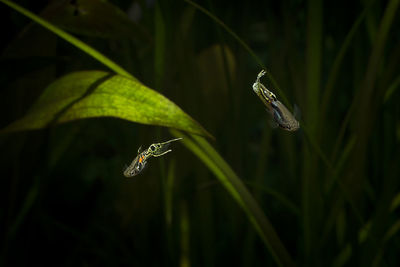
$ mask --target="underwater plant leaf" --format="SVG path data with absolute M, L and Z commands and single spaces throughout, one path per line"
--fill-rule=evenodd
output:
M 104 55 L 97 50 L 83 42 L 77 38 L 44 19 L 38 16 L 26 9 L 11 1 L 5 0 L 0 0 L 3 3 L 20 13 L 31 19 L 35 22 L 52 32 L 72 45 L 78 48 L 95 59 L 103 64 L 118 74 L 123 75 L 132 79 L 136 79 L 135 77 Z
M 271 254 L 278 266 L 295 266 L 295 264 L 276 231 L 271 223 L 263 211 L 260 206 L 246 187 L 230 166 L 206 140 L 200 136 L 190 136 L 172 129 L 170 129 L 171 134 L 177 137 L 185 137 L 182 141 L 184 145 L 194 153 L 209 169 L 218 179 L 232 197 L 244 211 L 248 219 L 251 223 L 258 234 L 261 238 Z
M 273 77 L 271 73 L 266 67 L 261 60 L 245 41 L 241 38 L 229 27 L 220 19 L 210 12 L 198 4 L 190 0 L 183 0 L 193 7 L 210 18 L 218 25 L 221 27 L 235 39 L 249 54 L 258 64 L 262 69 L 266 71 L 266 74 L 271 83 L 278 93 L 283 102 L 287 105 L 289 104 L 288 100 L 284 92 L 280 88 L 274 77 Z
M 199 157 L 218 178 L 231 195 L 245 211 L 248 218 L 268 248 L 276 262 L 280 266 L 294 266 L 293 261 L 274 229 L 265 215 L 261 208 L 231 168 L 212 147 L 208 144 L 206 140 L 194 135 L 186 135 L 181 132 L 176 132 L 171 129 L 171 133 L 175 134 L 179 133 L 179 136 L 185 136 L 184 143 L 195 155 Z M 138 80 L 126 71 L 96 50 L 69 34 L 59 28 L 35 15 L 29 11 L 7 0 L 0 0 L 2 2 L 33 20 L 91 56 L 120 75 L 131 78 L 130 82 Z M 86 100 L 96 91 L 96 87 L 92 87 L 92 90 L 87 91 L 81 95 L 82 98 L 80 102 Z M 247 45 L 231 31 L 230 31 L 239 41 L 256 59 L 260 64 L 261 62 Z M 110 79 L 113 77 L 123 77 L 118 75 L 114 76 L 110 76 L 110 74 L 104 73 L 104 75 L 99 76 L 97 80 Z M 63 114 L 62 111 L 68 112 L 73 106 L 66 110 L 67 105 L 59 111 L 60 117 L 56 117 L 58 121 Z M 48 98 L 46 95 L 47 90 L 40 99 L 41 100 Z M 31 110 L 35 110 L 40 107 L 36 104 Z M 281 92 L 275 82 L 277 92 Z M 77 96 L 71 103 L 80 99 Z M 280 95 L 284 98 L 284 94 Z M 69 92 L 65 91 L 66 95 Z M 196 141 L 189 141 L 192 139 Z
M 2 132 L 9 132 L 38 129 L 51 125 L 85 118 L 104 117 L 114 117 L 144 124 L 155 125 L 175 128 L 195 134 L 210 136 L 202 127 L 181 109 L 167 98 L 137 81 L 123 76 L 100 71 L 81 71 L 65 75 L 48 86 L 35 104 L 25 116 L 6 127 Z

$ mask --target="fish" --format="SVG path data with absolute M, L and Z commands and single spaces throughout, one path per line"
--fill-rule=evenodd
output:
M 129 178 L 135 176 L 139 174 L 145 169 L 147 162 L 147 160 L 151 157 L 158 157 L 166 154 L 172 151 L 171 149 L 168 149 L 170 143 L 183 139 L 184 138 L 175 138 L 177 139 L 172 139 L 165 142 L 151 144 L 148 148 L 143 151 L 141 151 L 141 147 L 139 147 L 137 154 L 137 155 L 133 160 L 129 166 L 125 168 L 123 172 L 124 176 Z
M 286 106 L 277 99 L 276 95 L 266 88 L 260 81 L 261 77 L 265 75 L 265 70 L 262 70 L 258 75 L 256 80 L 253 86 L 253 90 L 267 108 L 267 111 L 270 113 L 275 124 L 281 128 L 288 131 L 295 131 L 300 128 L 300 124 L 295 117 L 286 107 Z

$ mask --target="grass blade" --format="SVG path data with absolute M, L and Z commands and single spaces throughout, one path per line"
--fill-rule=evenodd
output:
M 31 19 L 35 22 L 54 33 L 58 36 L 65 40 L 69 43 L 75 46 L 94 58 L 115 72 L 119 74 L 130 78 L 136 80 L 132 75 L 118 65 L 95 49 L 89 46 L 83 42 L 76 38 L 70 34 L 64 31 L 38 16 L 26 9 L 16 4 L 11 1 L 5 0 L 0 0 L 0 1 L 15 10 Z
M 329 74 L 327 81 L 322 99 L 321 105 L 320 118 L 319 117 L 320 123 L 324 121 L 325 115 L 329 105 L 329 102 L 333 99 L 331 98 L 333 91 L 334 87 L 341 64 L 347 51 L 350 46 L 352 40 L 369 10 L 372 6 L 375 1 L 371 0 L 366 6 L 355 22 L 347 35 L 335 59 Z
M 186 146 L 201 159 L 220 181 L 227 190 L 243 209 L 246 213 L 249 219 L 271 253 L 277 264 L 281 266 L 294 266 L 294 263 L 273 227 L 256 201 L 247 189 L 241 180 L 230 167 L 207 141 L 203 137 L 192 135 L 192 139 L 187 135 L 183 140 L 184 145 Z M 181 136 L 183 134 L 172 129 L 171 132 L 174 136 Z
M 223 22 L 218 18 L 207 10 L 206 9 L 190 0 L 183 0 L 198 10 L 212 19 L 233 37 L 251 56 L 266 72 L 266 73 L 274 88 L 278 93 L 282 100 L 287 106 L 289 103 L 284 93 L 280 88 L 278 84 L 266 67 L 255 53 L 240 37 Z

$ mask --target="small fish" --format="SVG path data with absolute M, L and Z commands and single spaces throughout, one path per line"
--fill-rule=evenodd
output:
M 266 73 L 263 69 L 258 75 L 256 80 L 253 86 L 253 90 L 258 96 L 267 108 L 267 109 L 272 116 L 275 123 L 280 127 L 285 130 L 290 131 L 294 131 L 298 130 L 300 126 L 299 123 L 289 110 L 278 100 L 274 93 L 268 90 L 260 81 L 260 78 Z
M 298 130 L 300 126 L 299 123 L 289 110 L 278 100 L 272 102 L 271 105 L 273 109 L 272 110 L 273 118 L 276 123 L 283 129 L 287 130 L 288 131 L 294 131 Z
M 145 167 L 147 163 L 147 161 L 151 156 L 156 157 L 158 157 L 166 154 L 172 151 L 171 149 L 167 149 L 169 146 L 171 142 L 177 141 L 182 139 L 184 138 L 177 138 L 161 143 L 155 143 L 150 145 L 149 148 L 141 152 L 141 147 L 139 147 L 137 156 L 134 159 L 130 165 L 125 169 L 123 173 L 125 177 L 132 177 L 137 175 L 141 172 L 142 172 Z

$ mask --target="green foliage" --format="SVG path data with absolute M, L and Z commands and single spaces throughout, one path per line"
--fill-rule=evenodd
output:
M 183 142 L 189 149 L 195 153 L 216 176 L 226 189 L 244 210 L 250 220 L 272 254 L 277 264 L 284 266 L 294 266 L 290 256 L 281 242 L 273 227 L 255 200 L 239 178 L 230 167 L 212 147 L 206 140 L 200 137 L 193 136 L 193 140 L 192 141 L 188 135 Z M 181 134 L 175 131 L 171 132 L 176 136 L 180 136 Z
M 330 2 L 318 0 L 228 4 L 223 2 L 165 1 L 148 2 L 80 0 L 76 1 L 55 1 L 50 5 L 31 4 L 27 10 L 8 0 L 0 0 L 18 13 L 6 9 L 5 24 L 5 40 L 0 63 L 2 129 L 0 137 L 2 167 L 0 223 L 4 240 L 0 245 L 0 265 L 54 265 L 55 260 L 65 265 L 206 266 L 270 266 L 398 266 L 399 236 L 400 163 L 399 73 L 400 61 L 398 0 L 349 2 L 341 1 Z M 250 87 L 261 69 L 268 69 L 265 85 L 291 110 L 296 103 L 302 112 L 299 132 L 291 133 L 269 127 L 267 113 Z M 140 175 L 127 179 L 122 176 L 123 164 L 132 160 L 139 146 L 167 140 L 165 126 L 174 137 L 185 137 L 171 147 L 173 151 L 162 157 L 149 160 L 147 168 Z M 27 22 L 21 14 L 25 15 L 40 26 Z M 28 10 L 43 10 L 37 16 Z
M 4 129 L 3 132 L 8 132 L 37 129 L 43 128 L 52 124 L 67 122 L 79 119 L 101 117 L 114 117 L 144 124 L 148 124 L 169 127 L 187 131 L 191 133 L 210 136 L 199 124 L 192 119 L 171 101 L 154 91 L 148 88 L 137 81 L 119 75 L 115 75 L 101 71 L 83 71 L 69 74 L 57 80 L 46 88 L 39 99 L 23 118 L 16 121 Z

